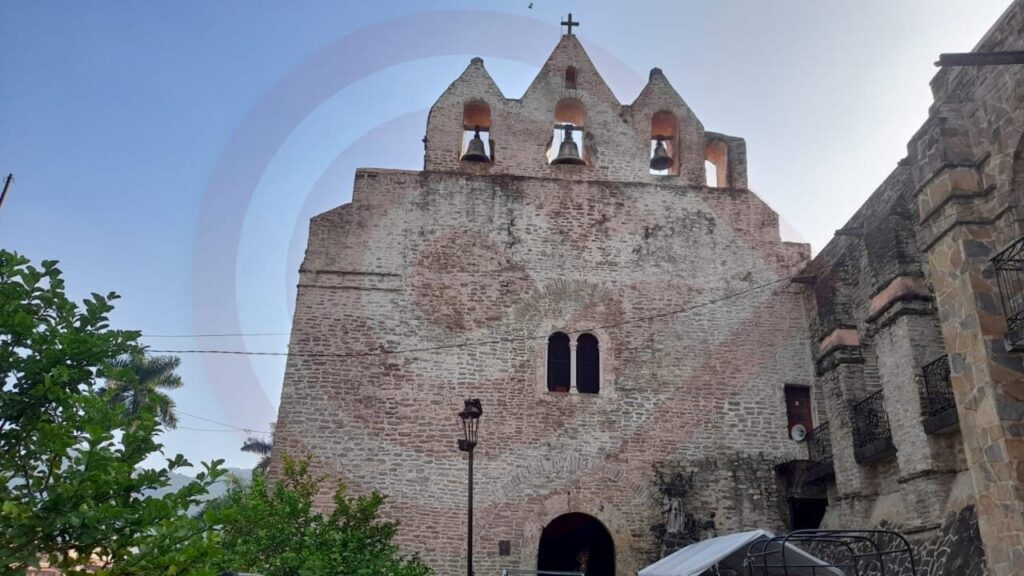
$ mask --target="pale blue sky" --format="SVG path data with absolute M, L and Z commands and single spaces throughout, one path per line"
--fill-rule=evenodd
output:
M 519 97 L 560 36 L 558 21 L 570 10 L 582 24 L 577 32 L 620 100 L 633 101 L 652 67 L 660 67 L 708 129 L 747 138 L 751 188 L 775 208 L 799 236 L 819 250 L 905 154 L 905 144 L 927 115 L 934 61 L 940 52 L 969 51 L 1008 5 L 1007 0 L 841 0 L 585 2 L 530 0 L 503 1 L 279 2 L 240 0 L 157 2 L 5 1 L 0 4 L 0 173 L 15 172 L 16 184 L 0 212 L 0 245 L 31 257 L 60 259 L 74 295 L 114 290 L 124 295 L 114 321 L 149 334 L 285 333 L 289 330 L 296 278 L 309 216 L 348 201 L 355 166 L 420 169 L 426 109 L 473 56 L 479 55 L 507 97 Z M 182 413 L 256 430 L 267 430 L 279 397 L 284 361 L 279 357 L 182 355 L 186 388 L 175 395 Z M 183 429 L 165 435 L 168 452 L 182 452 L 194 461 L 222 457 L 235 466 L 250 466 L 254 459 L 237 451 L 245 432 L 211 432 L 223 426 L 183 415 Z M 146 338 L 157 349 L 237 349 L 284 352 L 286 335 L 235 338 Z

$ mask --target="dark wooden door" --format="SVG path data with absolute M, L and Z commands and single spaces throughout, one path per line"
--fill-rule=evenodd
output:
M 796 386 L 785 386 L 785 395 L 788 425 L 787 430 L 791 431 L 798 423 L 803 426 L 807 433 L 813 428 L 810 398 L 810 390 L 808 387 Z

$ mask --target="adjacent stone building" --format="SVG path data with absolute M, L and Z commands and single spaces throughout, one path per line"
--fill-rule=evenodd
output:
M 1024 574 L 1024 389 L 1020 321 L 1024 314 L 1021 205 L 1024 195 L 1024 64 L 946 67 L 931 81 L 935 100 L 927 121 L 908 144 L 908 155 L 806 270 L 800 280 L 810 287 L 812 349 L 816 360 L 816 427 L 807 438 L 818 481 L 827 484 L 829 504 L 824 527 L 894 526 L 912 537 L 929 574 Z M 977 53 L 1024 51 L 1024 3 L 1017 0 L 976 47 Z
M 1023 195 L 1024 66 L 945 69 L 935 78 L 932 117 L 910 143 L 910 154 L 813 261 L 807 245 L 780 241 L 777 215 L 747 188 L 745 141 L 707 130 L 658 68 L 632 104 L 618 103 L 574 35 L 564 35 L 523 97 L 506 98 L 476 58 L 429 111 L 423 172 L 371 168 L 357 170 L 352 202 L 313 218 L 302 268 L 274 453 L 309 454 L 319 472 L 358 491 L 387 493 L 386 515 L 401 521 L 398 543 L 421 556 L 442 575 L 465 574 L 466 461 L 456 444 L 463 398 L 480 398 L 484 410 L 475 460 L 475 572 L 496 575 L 501 567 L 586 571 L 589 576 L 626 576 L 677 547 L 703 537 L 751 528 L 894 526 L 911 536 L 927 574 L 1012 574 L 1024 564 L 1024 369 L 1015 347 L 1024 335 L 1012 322 L 1009 338 L 1002 300 L 1024 312 L 1024 292 L 1001 295 L 992 257 L 1022 236 L 1015 205 Z M 1024 2 L 1017 0 L 982 42 L 979 51 L 1024 49 Z

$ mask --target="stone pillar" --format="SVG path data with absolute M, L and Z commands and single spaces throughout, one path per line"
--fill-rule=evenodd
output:
M 866 517 L 868 498 L 878 492 L 865 471 L 855 460 L 853 440 L 853 426 L 850 405 L 863 396 L 865 384 L 863 367 L 864 361 L 859 345 L 859 337 L 856 329 L 837 329 L 821 342 L 817 370 L 831 432 L 833 462 L 836 480 L 837 501 L 832 504 L 840 510 L 840 517 Z
M 951 379 L 957 404 L 966 457 L 975 487 L 979 527 L 992 575 L 1001 576 L 1017 575 L 1024 564 L 1024 384 L 1024 369 L 1020 355 L 1007 352 L 1004 340 L 1007 328 L 1000 305 L 1000 295 L 989 259 L 1019 234 L 1011 212 L 999 209 L 999 194 L 994 194 L 973 165 L 957 159 L 956 148 L 961 131 L 947 118 L 933 118 L 925 125 L 915 143 L 920 160 L 917 197 L 921 218 L 920 245 L 928 253 L 929 275 L 937 299 L 944 342 L 951 359 Z
M 872 301 L 869 322 L 874 335 L 879 377 L 884 393 L 886 410 L 895 447 L 899 473 L 898 480 L 904 487 L 901 491 L 910 528 L 937 528 L 944 519 L 946 501 L 938 495 L 948 494 L 958 468 L 956 442 L 960 441 L 958 434 L 928 435 L 922 423 L 922 366 L 943 354 L 941 335 L 931 299 L 923 278 L 898 277 L 891 282 L 904 287 L 900 290 L 884 290 Z
M 576 335 L 574 333 L 570 338 L 570 385 L 569 394 L 578 394 L 577 379 L 577 342 Z

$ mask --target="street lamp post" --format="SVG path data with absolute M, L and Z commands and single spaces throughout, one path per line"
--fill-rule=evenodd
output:
M 472 554 L 473 548 L 473 460 L 474 452 L 477 442 L 477 434 L 479 423 L 479 419 L 482 414 L 482 407 L 479 399 L 466 399 L 463 410 L 458 414 L 463 426 L 463 437 L 458 440 L 459 451 L 468 452 L 468 508 L 467 531 L 467 576 L 473 576 Z

